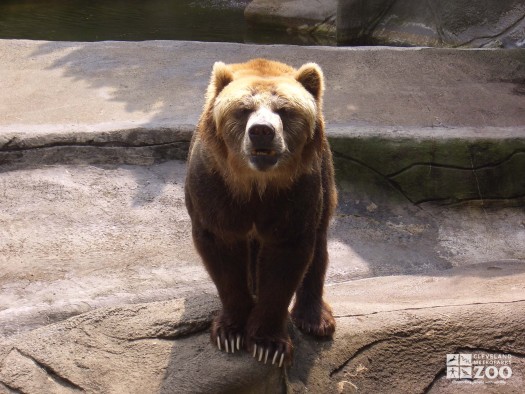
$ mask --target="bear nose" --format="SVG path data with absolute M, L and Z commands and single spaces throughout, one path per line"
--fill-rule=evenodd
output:
M 254 124 L 250 126 L 248 131 L 249 137 L 251 141 L 255 148 L 269 148 L 273 139 L 275 135 L 275 131 L 274 127 L 268 124 Z

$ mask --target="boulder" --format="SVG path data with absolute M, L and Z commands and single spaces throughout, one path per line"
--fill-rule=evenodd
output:
M 402 1 L 384 0 L 361 1 L 357 0 L 342 0 L 338 2 L 337 17 L 337 41 L 341 44 L 364 45 L 424 46 L 447 47 L 525 47 L 525 4 L 520 0 L 503 0 L 499 1 L 479 0 L 465 2 L 450 0 L 435 0 L 424 2 L 413 0 Z
M 335 38 L 336 32 L 336 28 L 335 23 L 336 19 L 337 1 L 333 0 L 320 1 L 316 0 L 290 0 L 286 1 L 266 0 L 253 0 L 245 9 L 245 18 L 248 24 L 254 29 L 265 29 L 269 28 L 285 30 L 289 29 L 305 35 L 322 36 Z

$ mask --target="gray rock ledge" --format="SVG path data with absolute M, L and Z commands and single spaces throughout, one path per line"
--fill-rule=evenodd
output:
M 208 329 L 213 312 L 219 307 L 214 296 L 192 297 L 161 302 L 105 308 L 77 316 L 64 321 L 0 341 L 0 388 L 9 393 L 181 393 L 233 392 L 237 393 L 320 392 L 379 392 L 404 393 L 408 392 L 449 393 L 455 382 L 444 379 L 446 353 L 477 352 L 512 354 L 513 375 L 499 392 L 518 393 L 525 377 L 525 267 L 520 263 L 494 262 L 487 264 L 445 271 L 435 275 L 381 277 L 337 284 L 328 287 L 327 294 L 334 307 L 338 328 L 334 341 L 315 341 L 292 329 L 295 351 L 294 365 L 285 373 L 276 367 L 261 365 L 244 351 L 234 355 L 222 353 L 209 343 Z

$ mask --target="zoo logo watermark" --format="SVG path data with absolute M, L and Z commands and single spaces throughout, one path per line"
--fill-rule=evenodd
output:
M 470 381 L 472 383 L 505 383 L 507 379 L 512 378 L 512 355 L 508 354 L 467 353 L 461 353 L 457 354 L 446 354 L 446 378 L 450 379 Z

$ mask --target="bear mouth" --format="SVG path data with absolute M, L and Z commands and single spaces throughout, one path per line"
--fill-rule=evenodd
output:
M 251 153 L 249 159 L 251 164 L 253 168 L 259 171 L 267 171 L 272 167 L 276 165 L 279 159 L 279 154 L 275 150 L 269 149 L 252 149 L 250 153 Z
M 277 153 L 273 150 L 269 149 L 254 149 L 251 151 L 251 155 L 254 156 L 275 156 L 276 154 Z

